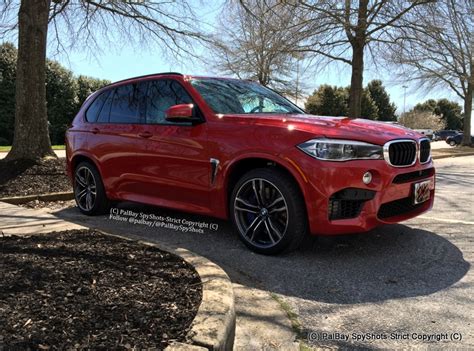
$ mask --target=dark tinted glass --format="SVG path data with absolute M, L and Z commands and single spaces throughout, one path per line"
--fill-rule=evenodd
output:
M 94 102 L 90 105 L 86 112 L 85 117 L 88 122 L 96 122 L 97 120 L 98 115 L 100 112 L 110 92 L 111 91 L 105 91 L 95 98 Z
M 143 121 L 141 117 L 140 108 L 142 102 L 144 98 L 145 93 L 143 88 L 146 87 L 142 84 L 131 84 L 116 88 L 112 95 L 112 105 L 110 111 L 110 117 L 109 119 L 110 123 L 125 123 L 129 124 L 142 123 Z
M 99 123 L 107 123 L 109 122 L 109 118 L 111 106 L 112 98 L 113 100 L 113 91 L 115 90 L 111 90 L 110 92 L 109 90 L 108 96 L 101 110 L 97 119 L 98 124 Z
M 150 81 L 148 85 L 146 109 L 146 123 L 153 124 L 166 124 L 171 123 L 165 120 L 165 111 L 172 106 L 180 104 L 189 104 L 193 102 L 190 96 L 182 86 L 177 82 L 173 80 L 158 80 L 154 81 Z

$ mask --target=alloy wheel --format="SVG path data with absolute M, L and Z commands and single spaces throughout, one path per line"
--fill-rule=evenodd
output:
M 260 248 L 269 248 L 278 244 L 284 236 L 288 228 L 289 211 L 285 198 L 277 187 L 271 182 L 262 178 L 252 178 L 241 185 L 236 194 L 234 201 L 234 214 L 237 227 L 243 238 L 253 245 Z
M 93 174 L 89 168 L 84 166 L 77 169 L 75 173 L 75 191 L 74 191 L 77 204 L 81 209 L 88 212 L 92 210 L 95 204 L 97 196 L 97 188 L 96 181 Z

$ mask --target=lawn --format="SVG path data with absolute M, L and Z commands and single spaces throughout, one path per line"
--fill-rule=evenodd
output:
M 11 147 L 12 146 L 0 146 L 0 152 L 6 152 L 10 151 Z M 65 148 L 65 146 L 63 145 L 52 145 L 53 150 L 64 150 Z

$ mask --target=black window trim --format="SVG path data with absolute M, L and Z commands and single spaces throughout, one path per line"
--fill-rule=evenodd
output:
M 148 79 L 141 81 L 129 82 L 115 86 L 106 88 L 99 94 L 93 100 L 89 105 L 86 110 L 84 114 L 84 118 L 85 122 L 93 124 L 102 124 L 125 125 L 141 125 L 176 126 L 194 126 L 200 124 L 207 122 L 206 121 L 204 114 L 190 93 L 181 82 L 175 79 L 169 77 L 163 78 Z M 194 111 L 196 117 L 200 119 L 200 121 L 194 122 L 180 122 L 158 123 L 146 123 L 146 116 L 147 108 L 146 103 L 142 110 L 144 114 L 143 118 L 144 122 L 138 123 L 119 123 L 110 121 L 110 110 L 107 122 L 100 122 L 97 120 L 103 108 L 107 101 L 110 97 L 113 91 L 120 87 L 135 84 L 147 83 L 145 92 L 145 96 L 147 96 L 150 82 L 157 81 L 163 81 L 168 80 L 176 82 L 189 96 L 192 102 Z M 97 114 L 96 121 L 92 122 L 87 120 L 86 116 L 87 112 L 94 102 L 104 93 L 108 94 L 98 113 Z

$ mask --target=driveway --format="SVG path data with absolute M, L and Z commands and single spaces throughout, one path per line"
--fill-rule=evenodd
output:
M 204 222 L 202 232 L 183 232 L 187 226 L 175 226 L 178 230 L 148 227 L 145 223 L 132 224 L 105 216 L 84 218 L 75 208 L 59 211 L 56 215 L 74 222 L 120 234 L 183 247 L 207 257 L 224 268 L 234 282 L 274 293 L 286 301 L 298 315 L 302 325 L 315 340 L 311 345 L 328 347 L 373 349 L 380 348 L 398 348 L 418 346 L 422 348 L 474 348 L 473 287 L 474 276 L 470 265 L 474 262 L 473 239 L 474 212 L 473 203 L 474 173 L 474 156 L 437 160 L 437 196 L 433 211 L 403 224 L 384 226 L 365 234 L 326 239 L 309 238 L 300 251 L 276 257 L 257 255 L 247 250 L 232 231 L 228 223 L 210 218 L 127 203 L 120 204 L 114 212 L 129 211 L 162 217 L 170 229 L 173 221 L 180 220 Z
M 445 148 L 449 148 L 452 147 L 445 142 L 447 141 L 441 140 L 439 141 L 432 141 L 431 144 L 431 149 L 434 150 Z

